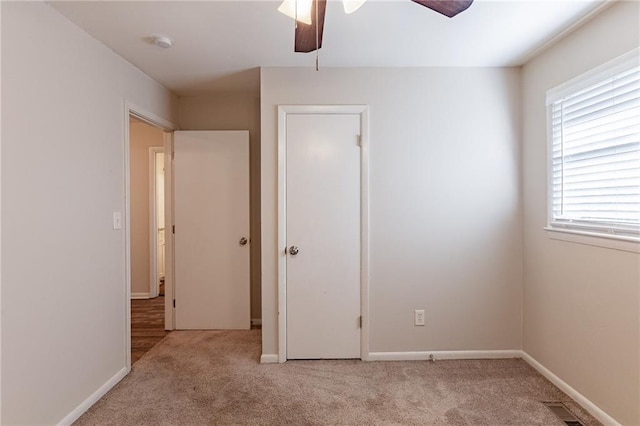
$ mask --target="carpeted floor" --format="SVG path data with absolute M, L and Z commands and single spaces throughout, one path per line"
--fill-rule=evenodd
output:
M 211 425 L 328 425 L 395 424 L 418 425 L 564 425 L 540 401 L 563 401 L 586 426 L 599 424 L 575 403 L 523 361 L 518 359 L 391 362 L 366 362 L 347 360 L 323 361 L 290 361 L 284 364 L 260 365 L 260 330 L 244 331 L 182 331 L 172 332 L 134 365 L 131 373 L 77 421 L 75 425 Z

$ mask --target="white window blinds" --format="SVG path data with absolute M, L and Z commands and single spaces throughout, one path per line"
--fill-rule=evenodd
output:
M 562 90 L 562 96 L 552 96 L 549 102 L 551 133 L 551 154 L 550 227 L 561 227 L 622 236 L 638 237 L 640 226 L 640 69 L 637 59 L 609 68 L 597 78 L 591 75 L 580 84 L 572 81 L 572 88 Z

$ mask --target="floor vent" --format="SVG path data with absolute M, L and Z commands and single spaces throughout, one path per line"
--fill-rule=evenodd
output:
M 574 416 L 562 402 L 543 402 L 543 404 L 549 408 L 559 419 L 569 426 L 583 426 L 581 422 Z

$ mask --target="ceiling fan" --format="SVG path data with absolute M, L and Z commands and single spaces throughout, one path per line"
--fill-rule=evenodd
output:
M 322 47 L 322 40 L 324 25 L 327 0 L 284 0 L 278 9 L 282 13 L 296 20 L 295 37 L 295 52 L 311 52 Z M 410 0 L 450 18 L 451 18 L 469 8 L 474 0 Z M 351 13 L 358 9 L 366 0 L 342 0 L 345 12 Z

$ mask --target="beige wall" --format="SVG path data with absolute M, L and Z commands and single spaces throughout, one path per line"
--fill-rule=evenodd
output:
M 518 69 L 415 68 L 411 69 L 341 69 L 263 68 L 261 78 L 262 144 L 262 272 L 263 354 L 277 354 L 277 318 L 276 235 L 277 229 L 277 104 L 368 104 L 370 108 L 370 349 L 374 352 L 391 352 L 437 350 L 486 350 L 517 349 L 521 347 L 522 231 L 520 189 L 520 82 Z M 413 327 L 413 310 L 426 309 L 426 327 Z
M 251 246 L 251 319 L 261 319 L 260 252 L 260 112 L 259 94 L 251 92 L 230 92 L 228 93 L 216 93 L 205 96 L 193 97 L 182 97 L 179 101 L 179 125 L 182 130 L 249 130 L 250 142 L 250 207 L 251 211 L 250 220 Z
M 149 147 L 164 147 L 164 132 L 160 129 L 139 121 L 133 121 L 130 125 L 130 201 L 131 257 L 131 293 L 146 294 L 150 293 L 150 211 L 149 188 Z
M 549 239 L 543 228 L 547 219 L 547 152 L 545 101 L 546 91 L 640 45 L 639 2 L 618 2 L 591 21 L 528 63 L 523 69 L 524 201 L 524 350 L 542 364 L 622 424 L 640 424 L 640 319 L 639 314 L 640 256 L 634 253 Z
M 176 120 L 177 98 L 43 2 L 1 2 L 2 60 L 2 260 L 2 424 L 56 424 L 117 374 L 126 371 L 125 312 L 125 255 L 124 230 L 114 230 L 112 226 L 113 211 L 124 212 L 124 159 L 125 99 L 145 110 L 169 120 Z

